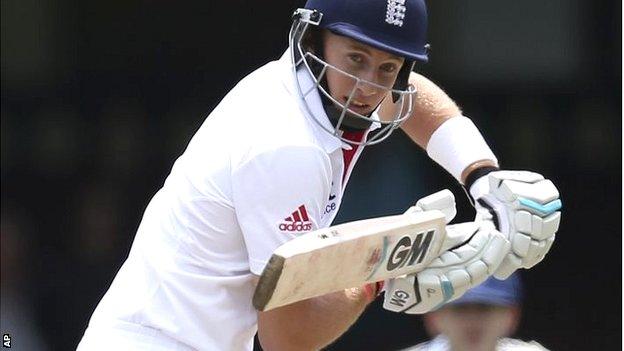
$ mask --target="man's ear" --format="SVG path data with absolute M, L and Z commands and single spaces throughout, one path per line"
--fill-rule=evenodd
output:
M 302 44 L 305 51 L 308 51 L 316 55 L 321 58 L 323 58 L 323 52 L 324 38 L 326 30 L 318 28 L 314 26 L 310 26 L 302 39 Z

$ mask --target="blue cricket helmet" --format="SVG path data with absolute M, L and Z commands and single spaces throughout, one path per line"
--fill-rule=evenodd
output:
M 303 8 L 297 9 L 293 15 L 293 23 L 289 35 L 289 47 L 298 95 L 304 107 L 322 129 L 346 143 L 356 145 L 372 145 L 383 141 L 407 119 L 412 115 L 414 100 L 418 91 L 408 80 L 416 61 L 427 62 L 428 45 L 426 44 L 427 14 L 424 0 L 309 0 Z M 323 53 L 320 32 L 317 28 L 325 29 L 383 51 L 396 55 L 405 59 L 392 86 L 383 86 L 345 71 L 325 60 Z M 382 120 L 373 112 L 361 114 L 350 108 L 350 101 L 361 86 L 369 86 L 389 94 L 397 108 L 392 116 L 388 116 Z M 354 83 L 346 102 L 331 95 L 324 77 L 329 69 Z M 343 136 L 343 130 L 358 130 L 375 129 L 366 140 L 358 141 L 350 140 Z M 318 92 L 325 114 L 312 113 L 308 104 L 308 98 L 314 100 L 314 92 Z M 324 119 L 329 119 L 333 127 L 324 126 Z
M 424 0 L 331 0 L 308 0 L 305 9 L 316 10 L 323 15 L 318 27 L 327 29 L 337 34 L 345 36 L 379 49 L 413 61 L 428 62 L 427 27 L 427 12 Z
M 505 280 L 499 280 L 491 277 L 481 284 L 469 290 L 457 300 L 452 301 L 447 305 L 479 304 L 502 306 L 516 306 L 521 304 L 522 296 L 522 287 L 520 278 L 517 272 Z

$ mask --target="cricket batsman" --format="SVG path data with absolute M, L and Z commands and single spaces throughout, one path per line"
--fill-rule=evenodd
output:
M 267 63 L 240 81 L 213 110 L 173 166 L 165 182 L 147 206 L 128 257 L 95 310 L 78 348 L 82 350 L 252 350 L 256 331 L 264 350 L 318 350 L 333 342 L 349 328 L 381 291 L 382 284 L 372 284 L 323 295 L 261 313 L 252 307 L 252 297 L 257 280 L 273 251 L 280 245 L 307 232 L 332 225 L 354 166 L 366 146 L 381 142 L 399 127 L 467 189 L 476 209 L 477 231 L 465 233 L 466 241 L 440 256 L 423 272 L 386 282 L 384 307 L 395 312 L 423 313 L 454 299 L 491 276 L 505 278 L 519 268 L 529 268 L 541 261 L 552 245 L 559 224 L 561 204 L 556 186 L 539 174 L 526 171 L 499 171 L 499 162 L 474 124 L 436 84 L 413 71 L 415 64 L 427 62 L 427 15 L 424 0 L 310 0 L 294 13 L 287 51 L 278 60 Z M 394 295 L 419 297 L 407 305 L 399 306 L 392 303 Z

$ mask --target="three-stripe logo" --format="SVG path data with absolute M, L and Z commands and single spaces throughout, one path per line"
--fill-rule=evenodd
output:
M 312 229 L 312 224 L 309 218 L 305 205 L 300 205 L 289 217 L 285 218 L 283 222 L 278 226 L 281 231 L 293 232 L 297 232 L 308 231 Z

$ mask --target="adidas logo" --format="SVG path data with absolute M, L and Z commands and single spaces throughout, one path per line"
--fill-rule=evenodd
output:
M 308 231 L 312 229 L 312 224 L 308 216 L 307 211 L 304 205 L 301 205 L 289 217 L 285 218 L 283 222 L 279 226 L 280 231 L 297 232 Z

